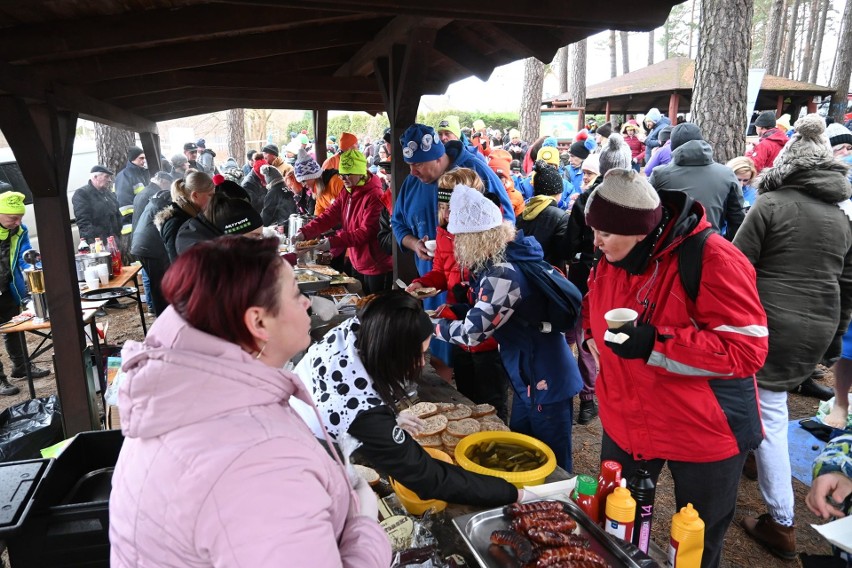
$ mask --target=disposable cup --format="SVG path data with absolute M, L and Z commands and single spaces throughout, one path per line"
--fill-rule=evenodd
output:
M 437 248 L 437 241 L 435 240 L 428 240 L 424 242 L 424 244 L 430 256 L 434 256 L 436 248 Z
M 632 323 L 636 321 L 638 317 L 638 313 L 634 310 L 627 308 L 616 308 L 605 313 L 604 317 L 609 328 L 618 328 L 630 323 Z
M 100 285 L 100 280 L 96 277 L 92 278 L 86 278 L 85 282 L 89 290 L 94 290 L 99 289 Z
M 85 268 L 84 273 L 84 280 L 89 281 L 87 280 L 93 279 L 98 280 L 99 277 L 97 268 L 94 266 Z
M 98 276 L 102 285 L 108 284 L 109 280 L 109 267 L 105 264 L 98 264 L 96 267 Z

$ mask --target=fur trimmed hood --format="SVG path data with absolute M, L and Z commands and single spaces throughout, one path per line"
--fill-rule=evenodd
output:
M 836 203 L 850 198 L 852 194 L 852 186 L 846 178 L 849 166 L 835 159 L 815 156 L 807 156 L 794 162 L 787 162 L 774 167 L 765 169 L 758 178 L 756 184 L 759 195 L 787 187 L 795 186 L 800 190 L 828 203 Z

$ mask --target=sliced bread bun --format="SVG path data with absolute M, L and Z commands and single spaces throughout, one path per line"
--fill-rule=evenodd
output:
M 480 431 L 480 424 L 476 419 L 470 418 L 463 418 L 465 419 L 448 422 L 446 432 L 449 434 L 458 438 L 462 438 L 466 436 Z
M 445 450 L 448 454 L 452 455 L 455 448 L 461 439 L 457 437 L 451 435 L 446 431 L 440 435 L 442 440 Z
M 441 433 L 446 429 L 448 421 L 446 416 L 439 414 L 435 414 L 424 419 L 425 424 L 420 434 L 421 437 L 430 436 Z
M 415 441 L 416 441 L 423 447 L 429 447 L 437 449 L 440 449 L 442 445 L 442 439 L 440 434 L 434 434 L 436 435 L 414 437 Z
M 487 404 L 478 404 L 471 408 L 472 413 L 472 417 L 476 418 L 488 415 L 496 414 L 496 409 L 493 405 Z
M 447 403 L 437 402 L 433 404 L 435 404 L 437 411 L 441 413 L 445 413 L 455 408 L 457 406 L 453 403 Z
M 412 406 L 407 410 L 419 418 L 426 418 L 435 414 L 438 412 L 437 408 L 435 404 L 430 402 L 419 402 Z
M 472 412 L 469 406 L 458 404 L 455 408 L 444 413 L 450 421 L 454 421 L 463 419 L 471 417 Z
M 493 431 L 510 431 L 510 428 L 501 421 L 495 420 L 486 420 L 479 423 L 482 432 Z
M 354 463 L 354 467 L 360 477 L 361 476 L 371 486 L 378 484 L 380 480 L 380 477 L 376 470 L 372 468 Z

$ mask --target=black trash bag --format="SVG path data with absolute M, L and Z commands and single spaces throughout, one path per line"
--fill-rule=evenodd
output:
M 15 461 L 40 458 L 40 450 L 61 441 L 63 436 L 61 411 L 59 402 L 55 394 L 48 397 L 33 399 L 11 406 L 0 412 L 0 462 Z

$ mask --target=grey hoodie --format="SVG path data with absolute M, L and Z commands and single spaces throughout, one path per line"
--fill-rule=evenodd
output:
M 744 202 L 741 188 L 732 170 L 724 165 L 714 162 L 712 148 L 705 140 L 690 140 L 672 151 L 672 162 L 663 167 L 655 168 L 649 181 L 658 190 L 683 190 L 705 208 L 707 218 L 714 230 L 720 233 L 725 228 L 725 236 L 729 241 L 733 239 L 745 216 L 743 209 Z

